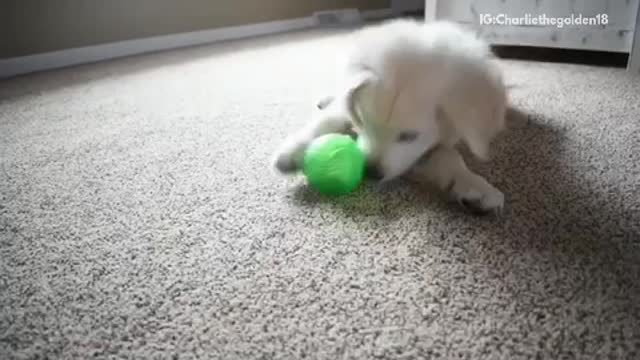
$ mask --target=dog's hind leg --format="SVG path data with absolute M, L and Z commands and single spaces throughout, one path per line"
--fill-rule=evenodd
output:
M 321 110 L 325 109 L 326 108 L 334 101 L 335 97 L 331 95 L 329 95 L 319 99 L 320 100 L 316 103 L 316 107 Z
M 443 191 L 447 191 L 459 204 L 476 213 L 500 212 L 504 204 L 504 197 L 503 193 L 490 184 L 486 179 L 470 170 L 466 165 L 462 157 L 456 149 L 446 146 L 437 146 L 421 162 L 414 167 L 411 175 L 417 175 L 436 186 Z

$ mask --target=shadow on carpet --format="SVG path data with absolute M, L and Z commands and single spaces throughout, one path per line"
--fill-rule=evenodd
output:
M 624 195 L 611 190 L 615 186 L 605 186 L 583 175 L 588 172 L 580 161 L 580 149 L 567 139 L 567 131 L 561 124 L 537 114 L 530 114 L 513 108 L 508 115 L 508 130 L 495 141 L 493 159 L 486 164 L 471 160 L 468 151 L 463 151 L 470 167 L 477 171 L 505 193 L 506 201 L 504 213 L 499 216 L 473 216 L 429 187 L 405 180 L 397 181 L 384 186 L 367 184 L 354 193 L 338 198 L 319 195 L 302 182 L 294 192 L 294 199 L 300 206 L 311 207 L 327 205 L 356 221 L 374 218 L 393 221 L 407 215 L 407 207 L 413 216 L 431 217 L 434 212 L 446 212 L 445 218 L 453 222 L 462 220 L 473 227 L 478 235 L 468 241 L 486 241 L 485 247 L 493 249 L 492 261 L 510 262 L 514 255 L 526 253 L 571 273 L 581 280 L 591 276 L 592 281 L 606 281 L 626 292 L 608 300 L 623 301 L 630 311 L 640 310 L 635 300 L 640 296 L 640 288 L 637 281 L 640 276 L 640 250 L 635 243 L 640 236 L 633 213 L 625 210 Z M 536 283 L 549 288 L 544 273 L 512 273 L 522 278 L 516 280 L 523 288 Z M 547 288 L 549 296 L 561 296 L 569 301 L 576 296 L 589 298 L 603 294 L 587 293 L 599 287 L 574 287 L 575 294 L 552 294 L 555 289 Z M 406 207 L 385 204 L 404 202 Z M 376 201 L 362 201 L 374 196 Z M 604 308 L 608 301 L 601 301 Z

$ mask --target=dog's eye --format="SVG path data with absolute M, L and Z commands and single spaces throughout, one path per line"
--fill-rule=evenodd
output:
M 399 142 L 403 142 L 405 143 L 414 141 L 419 136 L 418 132 L 414 131 L 405 131 L 398 134 L 396 141 Z

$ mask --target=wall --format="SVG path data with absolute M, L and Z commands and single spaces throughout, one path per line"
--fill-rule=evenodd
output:
M 154 36 L 222 27 L 308 16 L 317 11 L 340 8 L 356 8 L 367 10 L 386 8 L 390 6 L 389 0 L 0 0 L 0 59 L 29 55 L 58 50 Z
M 400 14 L 406 11 L 412 11 L 423 10 L 425 6 L 425 0 L 391 0 L 390 6 L 394 11 L 395 13 Z

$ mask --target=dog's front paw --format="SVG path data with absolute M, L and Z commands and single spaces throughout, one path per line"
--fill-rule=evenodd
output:
M 287 174 L 293 173 L 299 170 L 299 166 L 298 165 L 291 154 L 282 153 L 275 156 L 273 163 L 273 165 L 280 173 Z
M 278 172 L 285 174 L 289 174 L 294 173 L 302 169 L 302 165 L 304 153 L 305 146 L 302 144 L 287 144 L 280 149 L 276 154 L 273 161 L 273 165 Z
M 479 177 L 473 181 L 456 183 L 452 190 L 452 194 L 460 204 L 470 211 L 477 214 L 500 213 L 502 212 L 504 205 L 504 194 L 483 179 Z

